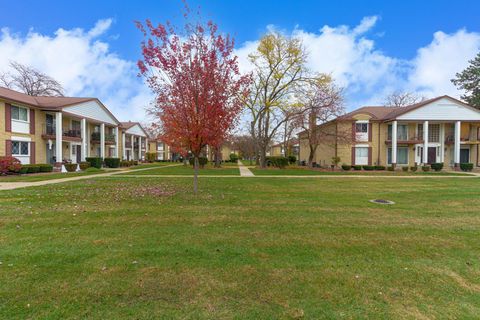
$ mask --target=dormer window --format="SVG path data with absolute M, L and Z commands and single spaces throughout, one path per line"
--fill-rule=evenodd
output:
M 355 133 L 356 141 L 368 141 L 369 133 L 368 134 L 369 126 L 368 122 L 364 121 L 360 122 L 361 121 L 357 121 L 355 125 Z

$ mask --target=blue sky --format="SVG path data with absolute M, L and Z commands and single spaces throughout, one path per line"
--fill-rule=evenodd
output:
M 188 1 L 192 9 L 200 5 L 203 15 L 218 23 L 221 30 L 235 36 L 241 61 L 245 65 L 247 52 L 254 49 L 256 40 L 271 26 L 287 34 L 301 37 L 310 53 L 310 64 L 315 71 L 331 73 L 345 89 L 348 110 L 363 104 L 381 103 L 384 96 L 392 90 L 410 90 L 428 96 L 440 94 L 459 95 L 448 81 L 456 71 L 460 71 L 480 48 L 480 1 L 259 1 Z M 168 20 L 181 24 L 181 1 L 88 1 L 0 1 L 0 11 L 9 13 L 0 20 L 0 70 L 6 70 L 6 60 L 17 60 L 30 64 L 62 80 L 69 94 L 82 95 L 96 95 L 119 113 L 122 119 L 143 119 L 143 108 L 150 95 L 137 78 L 134 63 L 139 57 L 139 44 L 142 35 L 136 30 L 133 21 L 149 18 L 160 23 Z

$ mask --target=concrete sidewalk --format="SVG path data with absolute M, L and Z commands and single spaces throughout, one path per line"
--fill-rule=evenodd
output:
M 39 186 L 74 181 L 89 179 L 99 177 L 107 177 L 115 175 L 123 174 L 126 172 L 144 171 L 149 170 L 182 165 L 180 164 L 174 164 L 172 165 L 162 166 L 131 170 L 122 170 L 111 172 L 96 174 L 82 176 L 62 178 L 49 180 L 38 181 L 28 182 L 29 181 L 21 182 L 0 182 L 0 190 L 11 190 L 21 188 Z
M 240 172 L 240 176 L 243 177 L 251 177 L 255 176 L 248 168 L 244 166 L 242 162 L 239 160 L 238 159 L 238 164 Z

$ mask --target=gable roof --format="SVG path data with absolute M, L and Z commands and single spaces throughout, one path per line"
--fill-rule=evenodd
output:
M 0 99 L 2 99 L 30 106 L 39 108 L 43 110 L 52 111 L 61 111 L 63 108 L 87 102 L 94 101 L 112 118 L 114 122 L 118 124 L 119 122 L 116 118 L 110 111 L 99 99 L 91 97 L 75 97 L 53 96 L 31 96 L 24 93 L 9 89 L 4 87 L 0 87 Z
M 127 122 L 120 122 L 121 127 L 127 132 L 128 131 L 136 126 L 138 126 L 143 133 L 144 133 L 147 138 L 150 138 L 150 136 L 148 133 L 139 122 L 135 122 L 129 121 Z M 133 134 L 135 134 L 134 132 Z
M 422 107 L 429 104 L 434 102 L 445 98 L 469 108 L 474 110 L 474 108 L 463 102 L 447 95 L 443 95 L 430 99 L 425 100 L 418 103 L 407 106 L 401 107 L 374 106 L 362 107 L 337 118 L 337 120 L 353 120 L 355 115 L 362 114 L 367 114 L 371 116 L 373 120 L 382 121 L 389 121 L 394 119 L 406 113 Z
M 60 109 L 63 107 L 87 101 L 98 100 L 98 99 L 90 97 L 77 97 L 43 96 L 31 96 L 24 93 L 9 89 L 8 88 L 0 87 L 0 98 L 11 101 L 36 107 L 51 109 Z

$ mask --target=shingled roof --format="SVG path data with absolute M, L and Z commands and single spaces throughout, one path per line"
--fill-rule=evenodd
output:
M 362 114 L 368 114 L 372 116 L 372 120 L 383 121 L 387 121 L 392 120 L 399 116 L 408 112 L 426 105 L 441 99 L 446 98 L 460 104 L 471 107 L 459 100 L 451 97 L 447 95 L 445 95 L 422 101 L 418 103 L 407 106 L 401 107 L 374 106 L 362 107 L 346 114 L 337 118 L 337 120 L 353 120 L 355 115 Z
M 62 97 L 40 96 L 32 96 L 6 88 L 0 86 L 0 98 L 6 100 L 19 103 L 50 110 L 56 110 L 68 106 L 79 103 L 95 100 L 97 100 L 96 98 L 86 97 Z

